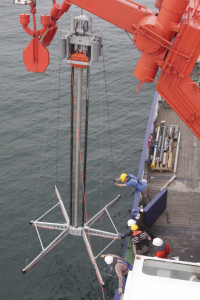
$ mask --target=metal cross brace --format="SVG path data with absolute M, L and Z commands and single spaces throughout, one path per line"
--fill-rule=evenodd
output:
M 98 277 L 103 285 L 104 285 L 100 272 L 96 263 L 96 260 L 102 252 L 110 246 L 115 240 L 120 239 L 120 236 L 108 212 L 108 208 L 111 207 L 118 202 L 121 196 L 119 195 L 101 210 L 86 223 L 85 223 L 83 227 L 79 227 L 77 228 L 69 224 L 69 218 L 66 210 L 60 195 L 56 186 L 55 187 L 55 192 L 59 202 L 53 207 L 44 214 L 41 217 L 34 221 L 30 221 L 30 224 L 35 227 L 42 249 L 41 253 L 29 264 L 22 270 L 23 275 L 30 270 L 34 266 L 38 263 L 41 258 L 45 256 L 59 244 L 68 234 L 78 236 L 82 236 L 89 254 L 92 263 L 94 267 Z M 109 238 L 113 241 L 108 245 L 95 257 L 94 256 L 89 242 L 86 234 L 96 236 L 104 238 Z M 59 204 L 64 217 L 66 222 L 62 224 L 60 223 L 40 222 L 42 221 L 38 221 L 58 205 Z M 91 228 L 91 226 L 101 218 L 105 213 L 107 213 L 113 226 L 115 230 L 115 233 L 100 230 Z M 38 229 L 39 228 L 63 231 L 46 247 L 44 248 Z

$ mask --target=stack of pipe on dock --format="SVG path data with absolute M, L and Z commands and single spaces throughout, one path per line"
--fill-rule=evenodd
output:
M 162 121 L 160 125 L 156 128 L 154 144 L 154 148 L 152 157 L 152 161 L 150 167 L 151 167 L 151 171 L 165 171 L 172 172 L 173 152 L 173 146 L 175 141 L 177 141 L 176 153 L 175 155 L 174 164 L 174 168 L 173 172 L 176 173 L 177 169 L 178 156 L 179 152 L 180 138 L 181 134 L 178 129 L 178 125 L 167 125 L 166 126 L 165 121 Z

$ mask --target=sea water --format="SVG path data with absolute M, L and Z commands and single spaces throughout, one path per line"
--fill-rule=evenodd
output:
M 13 5 L 11 1 L 2 0 L 1 4 L 0 57 L 1 78 L 0 83 L 1 90 L 0 113 L 0 165 L 1 191 L 0 230 L 1 234 L 0 253 L 1 260 L 0 281 L 0 298 L 11 300 L 48 300 L 103 299 L 101 288 L 81 237 L 68 236 L 50 253 L 44 258 L 27 274 L 22 275 L 21 270 L 25 267 L 28 254 L 28 263 L 41 252 L 41 247 L 34 228 L 32 232 L 29 220 L 36 219 L 58 202 L 53 188 L 56 182 L 66 208 L 69 212 L 70 128 L 70 66 L 62 61 L 59 68 L 59 35 L 62 28 L 70 28 L 70 16 L 80 14 L 80 9 L 73 6 L 58 22 L 58 31 L 48 49 L 50 53 L 50 63 L 45 74 L 28 73 L 24 65 L 22 52 L 32 39 L 23 30 L 19 20 L 20 13 L 29 13 L 29 6 Z M 87 170 L 86 195 L 87 214 L 89 219 L 120 193 L 121 199 L 109 212 L 119 232 L 126 232 L 127 228 L 126 223 L 130 215 L 134 194 L 130 188 L 115 188 L 112 178 L 118 178 L 122 172 L 137 174 L 147 123 L 156 84 L 144 84 L 136 96 L 136 90 L 139 83 L 133 76 L 133 71 L 140 56 L 132 41 L 124 31 L 94 16 L 93 31 L 99 31 L 99 27 L 103 33 L 103 54 L 98 63 L 93 64 L 91 68 Z M 106 276 L 105 262 L 98 258 L 97 262 L 105 282 L 104 295 L 107 300 L 112 300 L 119 281 L 115 275 Z M 50 12 L 52 1 L 37 1 L 37 29 L 41 28 L 39 15 Z M 83 143 L 84 139 L 86 70 L 84 71 L 83 90 L 81 146 L 82 160 L 84 155 Z M 44 230 L 39 231 L 45 248 L 60 232 Z M 104 252 L 123 255 L 125 240 L 118 240 Z M 99 253 L 108 243 L 94 236 L 91 240 L 94 256 Z M 95 228 L 115 232 L 108 217 L 104 216 L 95 226 Z M 58 207 L 43 220 L 54 222 L 65 222 Z M 139 2 L 153 9 L 153 4 L 148 1 Z M 77 86 L 77 74 L 75 70 L 75 91 Z M 80 192 L 80 203 L 82 200 L 82 192 Z M 105 85 L 104 66 L 106 77 L 106 87 Z M 31 22 L 30 28 L 34 28 Z

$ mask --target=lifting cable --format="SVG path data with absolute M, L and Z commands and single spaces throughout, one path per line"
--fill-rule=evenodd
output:
M 110 141 L 111 153 L 112 161 L 112 165 L 113 179 L 114 177 L 115 172 L 114 169 L 113 157 L 112 144 L 111 134 L 110 123 L 109 115 L 108 102 L 107 89 L 106 74 L 104 58 L 103 46 L 102 48 L 102 54 L 103 60 L 102 60 L 104 72 L 105 86 L 106 97 L 107 107 L 108 117 L 109 131 Z M 92 18 L 92 19 L 95 23 L 96 25 L 99 29 L 102 34 L 103 34 L 103 33 L 97 22 L 96 22 L 95 18 Z M 117 189 L 115 185 L 116 194 L 117 193 Z M 101 97 L 102 95 L 102 88 L 101 90 Z M 101 79 L 102 81 L 102 78 Z
M 40 164 L 40 168 L 38 181 L 36 193 L 34 205 L 33 215 L 32 219 L 34 220 L 35 216 L 35 212 L 37 204 L 38 197 L 38 193 L 40 185 L 40 181 L 42 169 L 43 163 L 44 154 L 46 142 L 48 128 L 50 115 L 52 101 L 54 88 L 56 72 L 57 72 L 57 61 L 56 61 L 54 73 L 53 83 L 52 85 L 51 98 L 50 96 L 48 111 L 46 125 L 45 135 L 43 145 L 42 156 Z M 28 248 L 26 261 L 26 265 L 27 267 L 29 256 L 30 248 L 32 236 L 32 232 L 33 226 L 31 226 L 31 228 L 30 232 Z
M 130 36 L 127 31 L 125 31 L 127 35 L 133 44 L 134 44 L 133 40 Z
M 115 172 L 114 169 L 113 157 L 112 144 L 111 134 L 110 125 L 109 115 L 108 104 L 107 90 L 106 75 L 104 59 L 104 54 L 103 49 L 102 47 L 102 52 L 103 56 L 102 56 L 103 58 L 101 66 L 101 208 L 102 206 L 102 118 L 102 101 L 103 103 L 102 96 L 102 66 L 103 64 L 104 76 L 105 82 L 106 100 L 107 104 L 108 120 L 109 127 L 110 145 L 111 151 L 112 165 L 113 179 L 114 177 Z M 101 29 L 94 18 L 92 18 L 97 26 L 101 32 L 103 34 Z M 118 194 L 117 190 L 117 186 L 115 186 L 115 190 L 116 194 Z M 101 220 L 101 230 L 102 228 L 102 218 Z M 102 239 L 101 241 L 101 250 L 102 248 Z
M 102 160 L 103 156 L 102 147 L 103 142 L 102 137 L 102 130 L 103 132 L 102 125 L 103 118 L 102 113 L 102 107 L 103 99 L 102 94 L 103 96 L 102 89 L 102 81 L 103 83 L 102 76 L 102 66 L 103 62 L 102 60 L 101 67 L 101 139 L 100 137 L 101 141 L 100 143 L 101 145 L 101 158 L 100 175 L 101 186 L 100 193 L 100 207 L 102 208 L 103 204 L 102 206 L 103 189 L 103 187 L 102 182 L 103 184 L 102 175 L 102 168 L 103 170 L 102 163 L 103 163 Z M 96 25 L 99 29 L 103 36 L 103 33 L 101 29 L 97 23 L 95 19 L 96 18 L 92 18 Z M 102 246 L 102 239 L 101 238 L 100 243 L 101 251 L 103 247 Z M 101 231 L 102 229 L 102 218 L 100 219 L 101 225 Z M 102 264 L 101 262 L 101 266 L 102 268 Z
M 59 138 L 59 119 L 60 103 L 60 71 L 61 59 L 60 57 L 59 64 L 59 84 L 58 99 L 58 115 L 57 130 L 57 148 L 56 163 L 56 187 L 57 185 L 57 175 L 58 171 L 57 173 L 58 169 L 58 154 Z
M 133 37 L 132 39 L 127 31 L 125 31 L 127 35 L 133 44 L 134 44 L 133 39 Z M 139 49 L 140 54 L 142 54 L 142 53 Z
M 110 122 L 109 113 L 108 101 L 107 90 L 106 72 L 105 67 L 104 56 L 103 47 L 102 49 L 103 59 L 102 63 L 103 61 L 103 69 L 104 73 L 105 87 L 106 99 L 107 107 L 107 111 L 108 121 L 109 129 L 110 145 L 111 152 L 112 166 L 112 173 L 114 179 L 115 177 L 115 172 L 114 168 L 113 155 L 112 145 L 111 130 Z M 115 189 L 117 195 L 117 188 L 115 185 Z
M 72 77 L 73 95 L 74 100 L 74 104 L 76 119 L 77 126 L 78 138 L 79 149 L 80 161 L 81 170 L 82 180 L 83 192 L 84 206 L 85 208 L 86 222 L 88 226 L 88 220 L 86 207 L 85 194 L 84 185 L 83 172 L 82 161 L 80 145 L 80 135 L 79 131 L 78 122 L 77 112 L 75 99 L 74 86 L 73 75 Z M 93 257 L 93 261 L 91 261 L 92 263 L 95 267 L 95 270 L 97 267 L 96 262 L 94 257 L 92 249 L 91 244 L 89 233 L 89 225 L 87 230 L 88 232 L 88 239 L 91 251 Z M 105 300 L 103 288 L 101 281 L 101 280 L 96 272 L 96 274 L 98 279 L 101 286 L 103 298 Z M 71 74 L 72 72 L 72 64 L 71 66 Z

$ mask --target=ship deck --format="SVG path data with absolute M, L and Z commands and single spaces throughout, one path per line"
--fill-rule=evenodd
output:
M 165 125 L 178 125 L 181 133 L 180 145 L 176 178 L 168 187 L 167 208 L 157 220 L 152 227 L 151 230 L 153 234 L 164 239 L 164 241 L 168 242 L 172 250 L 169 257 L 179 256 L 179 260 L 194 262 L 200 262 L 200 177 L 200 142 L 197 138 L 173 110 L 164 102 L 162 102 L 157 122 L 157 126 L 159 126 L 161 121 L 165 120 Z M 151 171 L 149 166 L 147 181 L 148 183 L 148 197 L 150 201 L 175 173 L 172 172 Z M 154 255 L 154 251 L 152 247 L 147 255 Z M 173 158 L 173 163 L 175 155 L 176 146 L 174 143 Z

